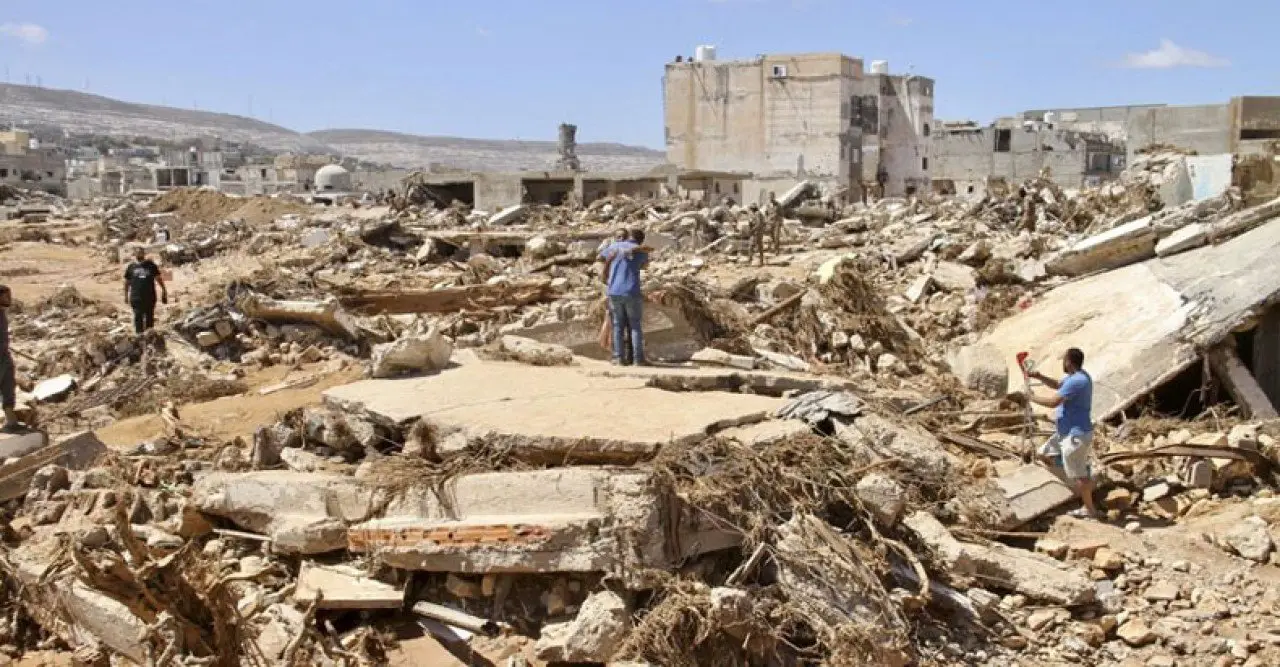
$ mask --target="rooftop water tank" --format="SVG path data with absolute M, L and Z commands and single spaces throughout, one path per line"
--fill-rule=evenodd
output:
M 698 62 L 716 61 L 716 47 L 713 45 L 698 45 L 695 50 L 694 60 Z
M 889 65 L 887 60 L 873 60 L 870 65 L 870 74 L 887 75 L 889 72 Z

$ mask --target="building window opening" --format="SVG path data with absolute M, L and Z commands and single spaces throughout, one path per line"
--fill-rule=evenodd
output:
M 967 188 L 967 193 L 969 194 L 973 194 L 975 190 L 975 186 L 971 185 L 970 184 Z
M 716 195 L 721 193 L 721 189 L 720 184 L 719 182 L 715 182 L 713 185 L 713 191 Z
M 9 177 L 9 170 L 6 168 L 0 168 L 0 178 L 5 178 Z
M 923 170 L 927 171 L 929 167 L 928 157 L 924 157 L 923 159 L 922 157 L 922 170 Z
M 737 195 L 740 194 L 740 186 L 738 183 L 734 183 L 733 186 L 733 194 Z
M 1280 129 L 1243 129 L 1240 133 L 1240 140 L 1280 139 Z
M 775 78 L 783 78 L 787 77 L 788 73 L 786 65 L 774 65 L 772 68 L 772 76 Z
M 922 133 L 924 137 L 929 137 L 931 131 L 929 123 L 923 123 Z
M 267 178 L 267 170 L 265 169 L 261 169 L 260 172 L 260 178 L 265 179 Z
M 995 135 L 995 141 L 994 152 L 1011 152 L 1011 147 L 1012 129 L 997 129 Z

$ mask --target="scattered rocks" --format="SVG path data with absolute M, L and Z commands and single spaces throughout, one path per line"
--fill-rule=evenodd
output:
M 1134 619 L 1124 623 L 1119 626 L 1116 632 L 1117 636 L 1127 644 L 1133 647 L 1141 647 L 1152 643 L 1157 639 L 1155 634 L 1143 621 Z
M 1228 528 L 1222 533 L 1221 542 L 1235 553 L 1247 559 L 1262 563 L 1266 563 L 1273 548 L 1273 543 L 1268 531 L 1268 523 L 1263 519 L 1256 516 L 1250 516 Z

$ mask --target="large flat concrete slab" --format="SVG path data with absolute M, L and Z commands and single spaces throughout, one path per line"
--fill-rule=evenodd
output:
M 1280 272 L 1275 269 L 1275 258 L 1280 251 L 1280 224 L 1273 221 L 1223 243 L 1133 265 L 1074 281 L 1048 292 L 1026 310 L 1001 322 L 978 342 L 996 347 L 1008 362 L 1011 390 L 1023 388 L 1015 357 L 1018 352 L 1027 350 L 1043 371 L 1050 374 L 1060 366 L 1060 357 L 1069 346 L 1083 349 L 1086 359 L 1085 366 L 1094 379 L 1093 414 L 1095 421 L 1109 417 L 1168 380 L 1199 358 L 1199 350 L 1210 348 L 1280 294 Z
M 631 463 L 651 457 L 665 444 L 695 442 L 725 428 L 761 421 L 786 402 L 782 399 L 744 393 L 669 391 L 651 387 L 645 377 L 605 377 L 583 367 L 537 367 L 514 363 L 483 361 L 456 354 L 461 363 L 432 376 L 363 381 L 326 390 L 324 401 L 340 409 L 360 412 L 390 426 L 401 427 L 422 418 L 436 425 L 443 436 L 437 450 L 446 457 L 468 448 L 497 442 L 522 458 L 547 462 Z

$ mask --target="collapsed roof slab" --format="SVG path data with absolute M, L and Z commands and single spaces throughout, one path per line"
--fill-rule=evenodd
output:
M 424 486 L 407 489 L 387 506 L 386 516 L 353 525 L 347 534 L 351 551 L 377 554 L 381 562 L 404 569 L 479 573 L 502 572 L 621 572 L 655 568 L 665 569 L 698 554 L 737 546 L 741 541 L 738 533 L 715 528 L 702 514 L 693 511 L 662 490 L 649 469 L 640 467 L 623 469 L 577 466 L 533 471 L 510 471 L 470 474 L 451 479 L 440 488 Z
M 536 367 L 516 363 L 481 361 L 466 353 L 455 355 L 456 365 L 437 374 L 410 378 L 366 380 L 330 389 L 324 395 L 326 402 L 340 409 L 363 413 L 376 421 L 398 428 L 423 418 L 436 426 L 442 436 L 436 451 L 447 457 L 475 447 L 500 446 L 526 461 L 554 463 L 632 463 L 650 458 L 665 444 L 695 442 L 725 428 L 761 421 L 786 402 L 780 398 L 725 392 L 673 392 L 655 388 L 643 377 L 605 377 L 584 366 Z M 697 374 L 699 369 L 678 369 L 670 372 Z
M 1274 266 L 1280 247 L 1280 224 L 1269 223 L 1221 244 L 1136 264 L 1077 280 L 1052 290 L 1026 310 L 1000 323 L 978 342 L 995 346 L 1008 362 L 1011 390 L 1022 388 L 1015 357 L 1019 351 L 1028 351 L 1039 367 L 1052 376 L 1066 347 L 1078 347 L 1085 352 L 1087 369 L 1094 379 L 1093 418 L 1107 419 L 1189 367 L 1205 351 L 1280 297 L 1280 271 Z

